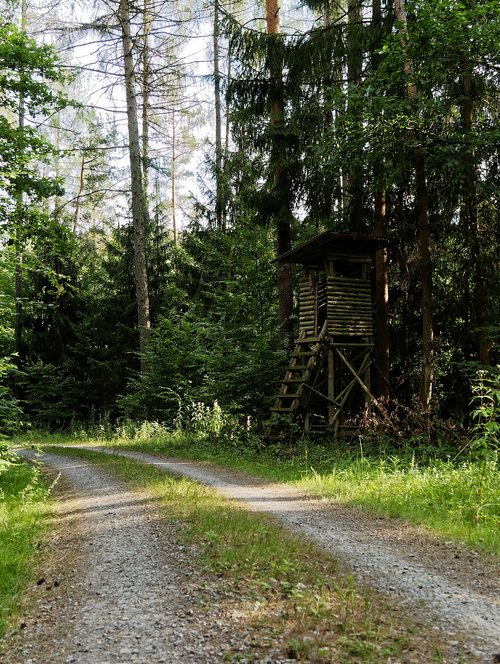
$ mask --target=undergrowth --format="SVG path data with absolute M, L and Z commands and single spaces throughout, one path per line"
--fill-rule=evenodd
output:
M 39 468 L 22 462 L 14 455 L 9 452 L 6 444 L 0 442 L 0 637 L 4 634 L 8 626 L 10 616 L 15 612 L 18 598 L 30 579 L 35 561 L 35 553 L 50 510 L 49 491 L 41 476 Z

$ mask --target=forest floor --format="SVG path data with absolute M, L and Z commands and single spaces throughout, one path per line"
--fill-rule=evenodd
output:
M 263 634 L 257 635 L 267 655 L 263 659 L 245 658 L 250 634 L 236 597 L 216 584 L 210 584 L 194 563 L 196 553 L 177 538 L 174 525 L 160 518 L 152 496 L 131 491 L 128 486 L 92 464 L 58 455 L 55 447 L 42 460 L 62 474 L 63 481 L 50 555 L 43 564 L 43 575 L 28 593 L 26 615 L 20 629 L 10 635 L 0 650 L 0 660 L 6 664 L 53 664 L 76 662 L 81 664 L 186 662 L 259 661 L 275 664 L 297 660 L 297 655 L 288 660 Z M 119 454 L 203 483 L 252 510 L 272 515 L 290 530 L 314 542 L 339 560 L 346 575 L 353 574 L 361 583 L 374 588 L 389 600 L 390 604 L 417 625 L 424 641 L 436 639 L 443 654 L 435 659 L 423 654 L 400 660 L 387 657 L 386 661 L 500 662 L 500 578 L 495 560 L 456 544 L 434 538 L 398 520 L 371 517 L 361 511 L 304 496 L 292 488 L 210 465 L 120 450 Z M 356 657 L 323 661 L 359 661 Z

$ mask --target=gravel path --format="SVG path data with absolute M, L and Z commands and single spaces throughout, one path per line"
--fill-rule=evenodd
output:
M 62 546 L 60 556 L 67 556 L 66 579 L 60 584 L 54 579 L 41 579 L 40 588 L 46 587 L 48 599 L 38 600 L 38 617 L 30 621 L 16 647 L 1 661 L 5 664 L 80 664 L 222 662 L 224 647 L 233 646 L 239 637 L 221 602 L 192 567 L 189 550 L 177 543 L 175 526 L 159 520 L 150 497 L 128 491 L 126 486 L 88 463 L 50 453 L 43 456 L 44 462 L 61 471 L 73 489 L 58 506 Z M 290 529 L 314 541 L 343 562 L 360 579 L 384 593 L 417 618 L 446 632 L 450 652 L 470 652 L 471 658 L 490 663 L 500 650 L 500 614 L 498 570 L 493 562 L 454 544 L 437 541 L 402 523 L 389 519 L 376 519 L 325 501 L 307 498 L 294 489 L 205 464 L 104 448 L 105 453 L 119 454 L 204 483 L 253 510 L 272 514 Z M 271 659 L 272 664 L 289 660 Z M 25 450 L 23 456 L 34 456 Z
M 72 489 L 59 504 L 58 521 L 61 529 L 71 540 L 69 545 L 77 554 L 58 549 L 57 555 L 65 555 L 63 579 L 43 578 L 38 580 L 38 592 L 42 594 L 37 614 L 24 628 L 22 638 L 0 657 L 3 664 L 108 664 L 221 662 L 223 657 L 219 644 L 231 645 L 233 636 L 217 611 L 217 598 L 207 596 L 190 564 L 188 548 L 176 543 L 175 533 L 168 531 L 168 525 L 160 524 L 149 496 L 130 492 L 125 485 L 86 462 L 46 453 L 42 461 L 59 470 Z M 30 452 L 20 452 L 25 457 L 34 457 Z
M 494 562 L 480 561 L 480 557 L 450 542 L 440 542 L 392 519 L 373 519 L 359 512 L 332 505 L 327 501 L 307 498 L 291 487 L 278 484 L 271 484 L 259 478 L 250 478 L 241 474 L 212 466 L 140 453 L 99 448 L 106 453 L 115 453 L 150 464 L 169 472 L 189 477 L 215 488 L 228 498 L 242 502 L 252 510 L 270 513 L 292 530 L 305 535 L 348 565 L 358 577 L 389 596 L 400 605 L 406 606 L 448 634 L 450 647 L 461 642 L 466 634 L 470 636 L 470 652 L 479 659 L 491 662 L 494 654 L 500 653 L 500 580 L 498 565 Z

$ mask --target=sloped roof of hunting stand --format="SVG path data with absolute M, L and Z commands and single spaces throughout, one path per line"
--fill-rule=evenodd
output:
M 375 252 L 388 246 L 388 240 L 381 237 L 358 234 L 339 233 L 332 231 L 327 231 L 303 243 L 276 258 L 274 262 L 285 263 L 298 263 L 314 269 L 323 269 L 325 256 L 330 253 L 340 253 L 348 260 L 351 254 L 354 261 L 357 256 L 374 254 Z

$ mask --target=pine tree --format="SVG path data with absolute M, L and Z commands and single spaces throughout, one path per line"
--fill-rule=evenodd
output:
M 141 156 L 139 139 L 137 97 L 133 55 L 133 43 L 130 25 L 130 18 L 128 0 L 120 0 L 119 12 L 118 16 L 122 32 L 123 63 L 127 105 L 127 114 L 130 168 L 134 248 L 134 260 L 136 295 L 138 318 L 140 347 L 143 371 L 147 370 L 146 359 L 146 349 L 151 325 L 149 301 L 148 280 L 146 262 L 146 242 L 147 212 L 144 198 L 143 177 L 141 166 Z

